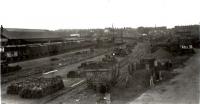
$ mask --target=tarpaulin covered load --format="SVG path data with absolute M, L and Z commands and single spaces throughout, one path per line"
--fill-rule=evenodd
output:
M 32 78 L 22 81 L 18 82 L 14 82 L 9 85 L 7 89 L 7 94 L 18 94 L 20 97 L 25 98 L 40 98 L 47 95 L 51 94 L 63 88 L 64 88 L 64 86 L 62 78 L 58 76 L 51 78 Z

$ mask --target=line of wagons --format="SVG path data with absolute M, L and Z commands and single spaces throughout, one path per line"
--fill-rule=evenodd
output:
M 4 47 L 4 51 L 5 52 L 1 53 L 1 60 L 6 60 L 8 63 L 15 62 L 19 61 L 32 59 L 42 57 L 55 55 L 57 54 L 66 52 L 72 50 L 93 46 L 94 45 L 90 42 L 84 42 L 80 43 L 74 42 L 57 42 L 53 43 L 47 43 L 39 44 L 21 45 L 8 45 Z
M 16 45 L 8 46 L 4 47 L 4 51 L 5 52 L 1 53 L 1 74 L 3 74 L 17 71 L 21 69 L 22 68 L 18 65 L 14 66 L 10 66 L 7 64 L 14 62 L 31 59 L 48 56 L 55 55 L 59 53 L 61 53 L 72 50 L 77 49 L 78 49 L 91 46 L 91 43 L 86 43 L 88 42 L 82 43 L 77 43 L 67 42 L 69 43 L 64 43 L 46 44 L 42 44 L 24 45 Z

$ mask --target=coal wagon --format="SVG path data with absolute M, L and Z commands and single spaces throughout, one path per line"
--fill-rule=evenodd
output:
M 83 72 L 85 75 L 87 81 L 88 87 L 93 88 L 95 90 L 100 90 L 103 88 L 101 87 L 106 88 L 106 91 L 109 91 L 111 87 L 112 86 L 113 86 L 117 83 L 117 79 L 119 75 L 120 74 L 118 69 L 116 68 L 106 68 L 108 69 L 104 68 L 106 69 L 85 69 Z

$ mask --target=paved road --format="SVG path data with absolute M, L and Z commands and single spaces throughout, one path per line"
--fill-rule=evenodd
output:
M 160 85 L 156 86 L 156 87 L 149 90 L 144 93 L 136 99 L 132 101 L 131 101 L 127 104 L 199 104 L 199 93 L 200 89 L 199 87 L 200 75 L 199 77 L 200 71 L 200 50 L 197 50 L 197 54 L 196 54 L 184 63 L 185 65 L 185 67 L 176 69 L 174 70 L 180 73 L 179 75 L 167 82 L 165 82 Z

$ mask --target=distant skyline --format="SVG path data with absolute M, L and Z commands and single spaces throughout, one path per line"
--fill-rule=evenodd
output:
M 41 29 L 47 29 L 51 30 L 64 29 L 81 29 L 100 28 L 111 27 L 113 23 L 114 27 L 131 27 L 135 28 L 141 26 L 147 27 L 162 26 L 166 26 L 169 28 L 173 27 L 177 25 L 191 25 L 200 23 L 200 12 L 199 14 L 200 6 L 200 0 L 0 0 L 1 5 L 0 8 L 1 9 L 0 16 L 0 24 L 7 28 L 18 28 Z

